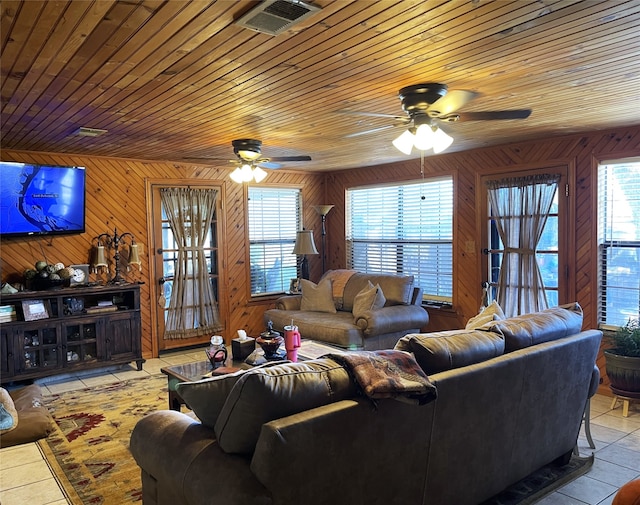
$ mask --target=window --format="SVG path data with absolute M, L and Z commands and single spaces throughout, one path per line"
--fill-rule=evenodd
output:
M 281 293 L 289 289 L 291 279 L 297 277 L 296 255 L 292 254 L 297 232 L 300 228 L 301 218 L 301 193 L 299 189 L 283 188 L 249 187 L 248 192 L 249 249 L 251 273 L 251 295 L 259 295 Z
M 640 310 L 640 159 L 601 163 L 598 172 L 598 216 L 599 288 L 599 325 L 615 327 L 623 326 L 631 318 L 638 318 Z
M 374 186 L 347 190 L 347 267 L 363 272 L 410 275 L 414 275 L 416 284 L 423 288 L 423 300 L 445 303 L 452 303 L 453 245 L 453 178 L 448 176 L 424 181 L 396 185 Z

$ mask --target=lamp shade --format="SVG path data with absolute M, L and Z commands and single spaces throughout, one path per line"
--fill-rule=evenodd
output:
M 291 254 L 304 255 L 315 254 L 319 254 L 314 242 L 312 230 L 303 230 L 297 232 L 296 240 L 294 248 Z
M 433 149 L 434 153 L 439 153 L 443 151 L 449 147 L 453 143 L 453 138 L 447 134 L 439 128 L 437 128 L 433 135 Z
M 257 165 L 253 170 L 253 177 L 256 183 L 259 183 L 266 178 L 267 174 L 267 172 Z
M 139 254 L 139 250 L 138 246 L 135 242 L 133 243 L 132 243 L 130 247 L 129 258 L 129 265 L 137 265 L 140 270 L 141 268 L 141 262 Z
M 95 256 L 95 261 L 93 266 L 97 268 L 98 267 L 108 267 L 107 260 L 106 262 L 105 247 L 101 244 L 99 244 L 96 249 Z
M 420 124 L 416 130 L 414 138 L 414 146 L 419 150 L 426 150 L 430 149 L 433 145 L 434 137 L 434 132 L 428 124 Z
M 399 150 L 406 155 L 412 154 L 411 153 L 414 141 L 414 134 L 410 130 L 406 130 L 398 137 L 392 142 L 395 147 Z
M 322 216 L 326 216 L 335 205 L 317 205 L 313 207 L 317 212 L 318 214 Z

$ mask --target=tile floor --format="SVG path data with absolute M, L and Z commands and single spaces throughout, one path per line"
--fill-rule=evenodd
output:
M 563 487 L 537 504 L 542 505 L 610 505 L 618 488 L 628 481 L 640 478 L 640 403 L 631 404 L 628 418 L 623 418 L 621 404 L 614 410 L 610 410 L 612 398 L 597 394 L 591 401 L 591 433 L 596 445 L 594 466 L 588 473 Z M 36 443 L 0 449 L 0 505 L 67 505 L 67 501 L 43 458 Z M 204 353 L 199 349 L 164 354 L 159 358 L 146 361 L 143 371 L 138 371 L 131 365 L 74 375 L 52 377 L 38 381 L 45 395 L 57 393 L 159 373 L 162 367 L 202 359 Z M 588 447 L 583 428 L 579 441 L 580 454 L 586 455 L 593 451 Z

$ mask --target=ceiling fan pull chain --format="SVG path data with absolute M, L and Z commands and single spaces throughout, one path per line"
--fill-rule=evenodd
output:
M 420 149 L 420 167 L 422 182 L 424 183 L 425 177 L 424 174 L 424 151 Z M 425 200 L 424 189 L 424 184 L 421 187 L 422 192 L 421 190 L 422 195 L 421 196 L 421 200 Z

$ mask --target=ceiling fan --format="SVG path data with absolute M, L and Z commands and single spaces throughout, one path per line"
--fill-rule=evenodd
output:
M 263 168 L 274 169 L 281 168 L 281 162 L 312 161 L 310 156 L 298 156 L 276 157 L 266 158 L 262 156 L 261 149 L 262 141 L 254 139 L 240 139 L 232 141 L 233 150 L 238 159 L 231 161 L 237 164 L 236 169 L 232 172 L 230 176 L 233 181 L 239 183 L 253 181 L 260 183 L 267 175 Z
M 236 159 L 227 161 L 236 164 L 236 168 L 231 175 L 232 180 L 239 183 L 254 180 L 259 183 L 266 177 L 266 173 L 262 168 L 273 169 L 277 169 L 282 167 L 282 162 L 290 162 L 311 161 L 311 157 L 306 155 L 302 156 L 263 157 L 261 152 L 262 144 L 261 140 L 251 139 L 238 139 L 231 142 Z M 187 160 L 196 162 L 201 161 L 223 161 L 218 158 L 213 158 L 190 158 Z
M 396 144 L 400 137 L 393 144 L 404 153 L 409 155 L 413 146 L 422 150 L 434 147 L 434 152 L 440 152 L 450 145 L 453 139 L 444 133 L 438 126 L 439 122 L 525 119 L 532 113 L 531 109 L 525 109 L 473 112 L 457 112 L 477 96 L 476 92 L 465 90 L 454 90 L 448 91 L 447 85 L 438 83 L 426 83 L 403 87 L 398 94 L 406 116 L 350 111 L 341 111 L 347 113 L 366 116 L 391 118 L 396 121 L 396 125 L 388 125 L 347 135 L 347 137 L 354 137 L 379 131 L 401 125 L 409 125 L 409 129 L 402 135 L 404 142 L 399 142 L 403 148 Z
M 282 167 L 282 162 L 290 162 L 311 161 L 311 156 L 295 156 L 273 157 L 262 157 L 261 151 L 262 141 L 253 139 L 238 139 L 232 141 L 233 150 L 241 164 L 248 163 L 270 169 L 277 169 Z

